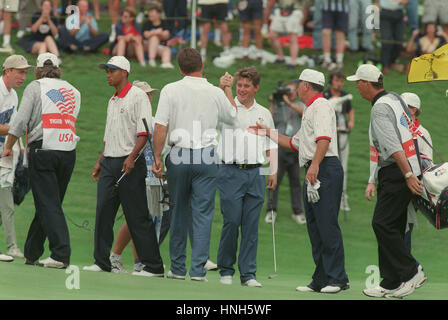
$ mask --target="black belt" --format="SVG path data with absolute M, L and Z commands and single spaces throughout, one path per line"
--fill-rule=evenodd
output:
M 246 170 L 260 167 L 263 165 L 261 164 L 247 164 L 229 163 L 224 163 L 223 161 L 223 164 L 233 165 L 239 169 Z

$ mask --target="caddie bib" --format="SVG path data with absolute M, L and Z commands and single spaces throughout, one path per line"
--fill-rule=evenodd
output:
M 42 112 L 42 120 L 43 138 L 42 149 L 64 151 L 71 151 L 75 149 L 80 138 L 76 135 L 76 122 L 80 109 L 81 97 L 79 91 L 66 81 L 60 79 L 44 78 L 39 80 L 41 88 Z

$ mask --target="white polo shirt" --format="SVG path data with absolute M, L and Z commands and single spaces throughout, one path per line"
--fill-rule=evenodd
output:
M 275 129 L 273 119 L 269 110 L 260 105 L 254 100 L 254 104 L 249 108 L 247 108 L 239 102 L 238 98 L 235 98 L 235 102 L 238 108 L 237 116 L 237 120 L 233 126 L 224 124 L 220 127 L 221 133 L 217 152 L 220 160 L 226 163 L 253 164 L 263 164 L 266 162 L 265 155 L 266 150 L 277 149 L 277 144 L 265 136 L 259 136 L 248 132 L 248 127 L 256 125 L 256 122 L 267 125 L 270 129 Z
M 232 126 L 236 118 L 236 110 L 229 101 L 221 89 L 210 84 L 205 78 L 185 76 L 183 79 L 166 85 L 161 91 L 157 110 L 155 118 L 155 122 L 161 125 L 168 127 L 168 145 L 183 148 L 198 149 L 218 145 L 217 136 L 218 134 L 216 128 L 221 121 Z
M 336 123 L 335 112 L 327 99 L 323 98 L 323 94 L 318 94 L 307 103 L 303 113 L 301 127 L 297 133 L 291 138 L 290 143 L 293 149 L 299 153 L 299 164 L 302 168 L 308 161 L 312 160 L 316 151 L 316 145 L 318 140 L 325 139 L 330 141 L 329 147 L 325 156 L 327 157 L 334 156 L 338 156 Z
M 17 94 L 12 87 L 9 92 L 4 81 L 3 76 L 1 76 L 0 79 L 0 124 L 5 125 L 9 125 L 14 113 L 15 113 L 18 103 L 18 98 Z M 5 141 L 5 136 L 0 136 L 0 151 L 2 153 Z
M 117 91 L 109 101 L 107 112 L 107 118 L 104 139 L 104 157 L 122 157 L 127 156 L 131 153 L 135 146 L 138 135 L 145 135 L 146 131 L 142 119 L 146 118 L 149 128 L 151 128 L 152 122 L 152 117 L 151 106 L 147 94 L 142 90 L 134 86 L 129 82 L 119 94 Z

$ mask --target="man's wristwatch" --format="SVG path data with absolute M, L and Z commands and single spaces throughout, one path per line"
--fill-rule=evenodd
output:
M 406 180 L 410 178 L 413 174 L 410 170 L 409 172 L 407 172 L 404 176 Z

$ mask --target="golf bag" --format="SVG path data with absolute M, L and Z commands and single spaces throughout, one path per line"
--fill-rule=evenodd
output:
M 424 192 L 421 196 L 416 196 L 413 200 L 414 205 L 418 208 L 433 226 L 437 229 L 448 228 L 448 163 L 443 163 L 441 164 L 434 164 L 426 168 L 426 169 L 423 173 Z

